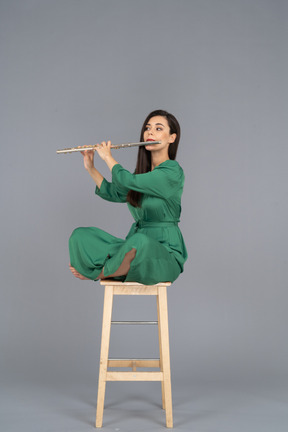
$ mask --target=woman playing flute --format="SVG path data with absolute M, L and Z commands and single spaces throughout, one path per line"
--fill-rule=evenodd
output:
M 78 228 L 74 230 L 69 240 L 70 262 L 70 269 L 76 278 L 95 280 L 109 278 L 125 281 L 133 281 L 148 285 L 175 280 L 183 270 L 183 265 L 187 258 L 187 252 L 181 232 L 178 226 L 181 210 L 181 198 L 184 182 L 184 174 L 182 169 L 175 159 L 180 138 L 180 127 L 178 122 L 172 114 L 162 110 L 158 110 L 150 113 L 145 120 L 141 132 L 140 141 L 148 142 L 146 146 L 139 147 L 136 169 L 134 175 L 123 168 L 113 157 L 111 153 L 111 142 L 102 142 L 96 151 L 102 160 L 106 163 L 112 174 L 112 181 L 108 182 L 94 166 L 94 151 L 89 150 L 81 152 L 84 158 L 84 166 L 96 184 L 95 193 L 105 200 L 120 203 L 126 203 L 135 221 L 125 239 L 118 238 L 98 228 L 92 227 Z M 149 145 L 151 141 L 161 141 L 161 144 Z

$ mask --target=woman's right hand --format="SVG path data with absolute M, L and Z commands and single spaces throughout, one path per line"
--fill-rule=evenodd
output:
M 94 168 L 94 150 L 83 150 L 85 151 L 81 151 L 81 153 L 83 156 L 83 160 L 85 169 L 88 171 Z

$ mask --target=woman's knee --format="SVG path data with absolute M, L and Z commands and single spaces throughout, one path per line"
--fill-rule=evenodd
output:
M 86 229 L 84 228 L 81 227 L 74 229 L 69 239 L 69 245 L 71 246 L 79 243 L 80 239 L 84 238 L 83 237 L 83 231 Z

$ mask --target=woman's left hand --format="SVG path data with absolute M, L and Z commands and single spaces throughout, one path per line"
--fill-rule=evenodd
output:
M 96 147 L 96 150 L 99 155 L 106 163 L 109 169 L 112 171 L 113 166 L 117 164 L 118 162 L 112 157 L 111 150 L 111 141 L 106 141 L 108 142 L 103 141 L 100 146 Z
M 106 161 L 110 158 L 112 158 L 111 149 L 111 141 L 106 141 L 108 142 L 102 141 L 100 145 L 96 147 L 96 150 L 102 160 Z

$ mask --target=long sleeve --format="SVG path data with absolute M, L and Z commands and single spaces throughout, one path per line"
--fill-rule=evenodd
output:
M 122 203 L 126 202 L 126 198 L 128 191 L 128 190 L 122 187 L 118 187 L 118 186 L 114 184 L 109 182 L 104 178 L 100 187 L 96 186 L 95 193 L 95 194 L 99 196 L 105 200 L 113 202 L 117 202 Z
M 183 187 L 184 181 L 184 174 L 182 169 L 176 161 L 168 160 L 158 166 L 152 171 L 142 174 L 132 174 L 121 166 L 120 164 L 115 165 L 112 170 L 112 183 L 117 186 L 121 186 L 126 188 L 129 190 L 134 190 L 147 195 L 159 197 L 166 199 L 174 195 L 179 189 Z

